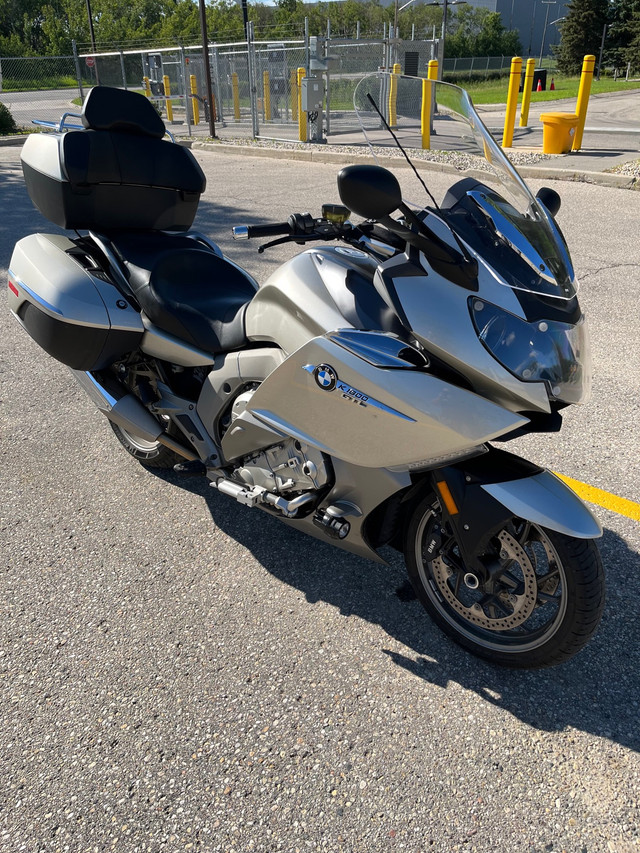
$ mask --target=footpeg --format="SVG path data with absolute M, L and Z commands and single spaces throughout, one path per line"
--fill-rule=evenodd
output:
M 178 475 L 185 478 L 200 476 L 206 475 L 206 468 L 203 462 L 198 459 L 178 463 L 173 467 L 173 471 Z

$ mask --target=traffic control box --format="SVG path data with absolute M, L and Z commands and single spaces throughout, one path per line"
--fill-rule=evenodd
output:
M 573 139 L 579 119 L 576 114 L 569 113 L 554 112 L 540 114 L 540 120 L 543 124 L 543 153 L 552 154 L 565 154 L 571 150 Z

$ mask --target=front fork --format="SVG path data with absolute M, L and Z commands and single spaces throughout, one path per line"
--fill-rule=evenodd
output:
M 450 530 L 457 544 L 462 562 L 478 579 L 479 583 L 490 584 L 504 571 L 504 566 L 498 558 L 500 553 L 499 542 L 493 548 L 491 541 L 515 518 L 577 538 L 596 538 L 603 533 L 599 523 L 574 492 L 550 472 L 503 450 L 491 448 L 486 454 L 431 473 L 431 487 L 438 497 L 442 514 L 442 528 L 434 529 L 426 547 L 428 558 L 436 555 L 445 545 L 446 530 Z

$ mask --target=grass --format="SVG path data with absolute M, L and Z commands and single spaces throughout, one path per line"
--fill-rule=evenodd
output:
M 469 93 L 474 104 L 506 104 L 508 88 L 508 77 L 501 80 L 495 80 L 484 83 L 473 82 L 469 83 L 460 82 L 459 85 Z M 577 97 L 580 79 L 579 77 L 566 77 L 554 76 L 555 92 L 548 89 L 553 75 L 547 73 L 547 91 L 532 93 L 532 103 L 557 100 Z M 633 89 L 640 89 L 640 81 L 628 81 L 621 80 L 615 81 L 611 78 L 603 78 L 599 81 L 594 79 L 592 83 L 591 94 L 596 94 Z

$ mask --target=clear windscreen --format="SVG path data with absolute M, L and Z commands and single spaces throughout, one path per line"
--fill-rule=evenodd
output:
M 478 254 L 486 257 L 486 232 L 503 248 L 489 260 L 505 285 L 557 298 L 570 299 L 576 292 L 573 268 L 562 236 L 553 218 L 535 198 L 477 114 L 467 93 L 458 86 L 379 71 L 362 79 L 355 88 L 354 105 L 361 127 L 374 154 L 382 148 L 402 146 L 415 164 L 428 187 L 428 170 L 432 168 L 451 175 L 452 192 L 446 194 L 441 206 L 441 214 L 449 226 Z M 385 159 L 384 166 L 393 169 L 392 161 Z M 421 206 L 429 204 L 426 197 Z

